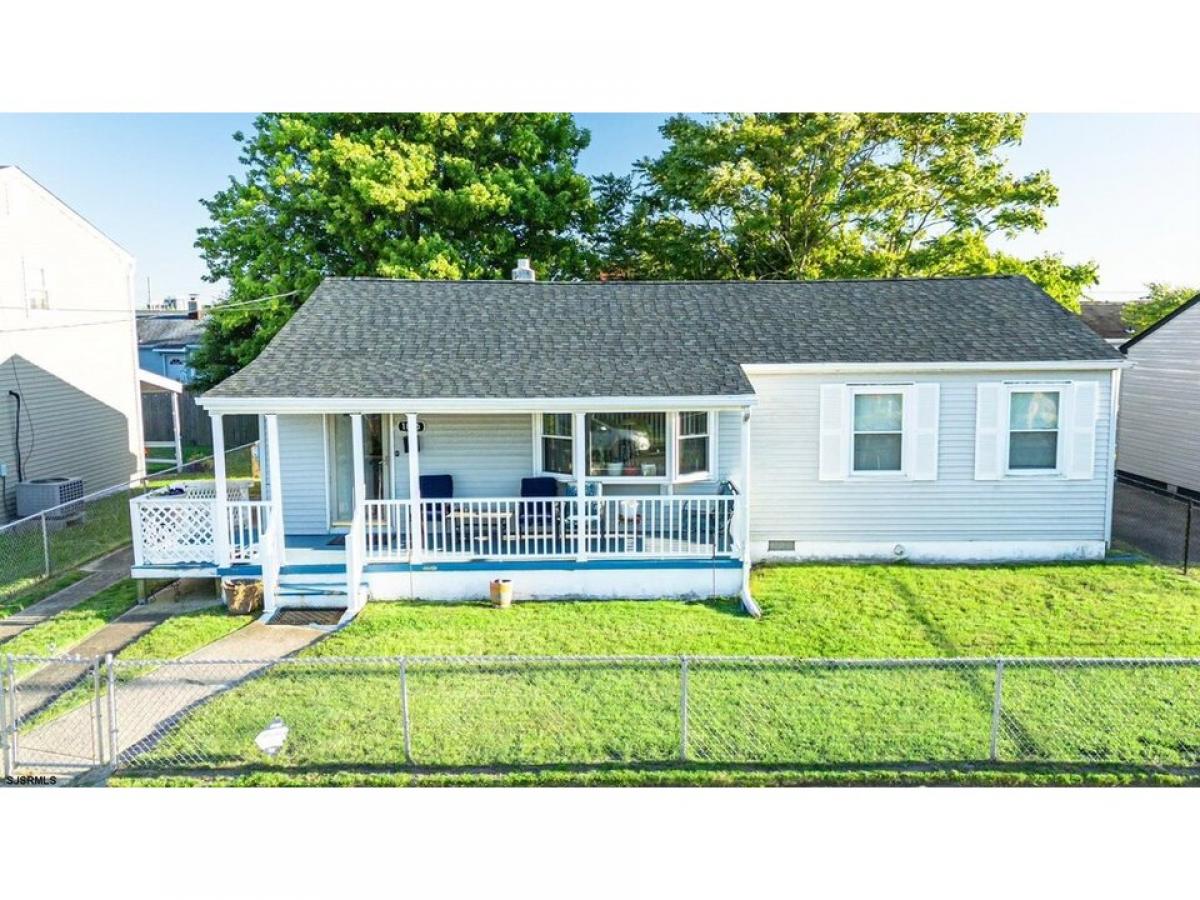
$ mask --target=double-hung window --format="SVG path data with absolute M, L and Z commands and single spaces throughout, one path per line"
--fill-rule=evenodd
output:
M 712 416 L 706 411 L 690 411 L 678 413 L 677 469 L 680 480 L 700 480 L 709 476 L 712 471 Z
M 1059 429 L 1061 392 L 1053 390 L 1023 390 L 1015 389 L 1010 392 L 1008 434 L 1008 469 L 1013 472 L 1056 471 L 1059 465 Z
M 573 416 L 569 413 L 564 414 L 544 414 L 542 418 L 542 470 L 549 474 L 571 475 L 573 466 Z
M 900 390 L 881 390 L 877 388 L 862 388 L 854 391 L 852 410 L 852 472 L 856 474 L 899 473 L 903 472 L 903 448 L 904 392 Z

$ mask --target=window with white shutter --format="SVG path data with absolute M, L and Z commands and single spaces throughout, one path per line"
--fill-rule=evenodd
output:
M 819 433 L 819 479 L 823 481 L 846 480 L 848 473 L 849 454 L 847 447 L 849 420 L 848 412 L 850 392 L 849 386 L 842 384 L 822 384 L 820 388 Z

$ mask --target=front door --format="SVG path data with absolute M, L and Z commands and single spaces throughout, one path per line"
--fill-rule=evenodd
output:
M 331 527 L 349 527 L 353 514 L 353 482 L 354 474 L 352 424 L 349 414 L 327 416 L 329 464 L 329 510 Z M 363 414 L 363 437 L 364 469 L 367 499 L 386 499 L 391 497 L 390 432 L 383 414 Z

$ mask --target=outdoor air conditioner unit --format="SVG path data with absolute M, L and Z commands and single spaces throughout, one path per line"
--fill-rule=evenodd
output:
M 48 518 L 57 519 L 72 519 L 83 515 L 84 506 L 82 499 L 85 493 L 82 478 L 54 477 L 44 477 L 21 482 L 16 485 L 17 515 L 22 518 L 35 515 L 45 511 Z

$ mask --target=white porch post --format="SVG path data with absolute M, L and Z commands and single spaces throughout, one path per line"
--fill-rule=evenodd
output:
M 366 498 L 363 423 L 363 414 L 351 414 L 353 467 L 353 504 L 352 517 L 364 505 Z
M 174 450 L 177 470 L 181 470 L 183 465 L 183 460 L 179 400 L 179 394 L 174 391 L 170 392 L 172 410 L 173 432 Z
M 213 530 L 215 563 L 220 567 L 229 565 L 226 464 L 223 425 L 223 417 L 219 414 L 210 414 L 210 420 L 212 435 L 215 484 L 215 498 L 213 514 Z M 176 443 L 178 449 L 179 443 L 178 420 L 176 417 Z M 177 395 L 172 394 L 174 408 L 177 413 Z
M 576 556 L 579 561 L 586 561 L 587 555 L 586 482 L 586 450 L 585 413 L 577 412 L 573 414 L 573 470 L 576 488 L 576 505 L 575 518 L 576 522 L 577 552 Z
M 741 504 L 741 530 L 743 582 L 742 587 L 742 603 L 747 612 L 756 617 L 761 616 L 761 611 L 753 599 L 750 592 L 751 554 L 750 549 L 751 447 L 751 407 L 747 406 L 743 411 L 742 426 L 740 436 L 740 447 L 742 476 L 741 495 L 735 501 Z
M 409 529 L 410 563 L 418 563 L 423 560 L 424 550 L 423 518 L 421 507 L 418 418 L 416 414 L 408 413 L 406 417 L 406 431 L 408 447 L 409 504 Z
M 266 417 L 267 448 L 268 452 L 267 466 L 270 488 L 271 514 L 278 530 L 283 535 L 283 512 L 279 433 L 278 428 L 278 415 L 269 413 Z

